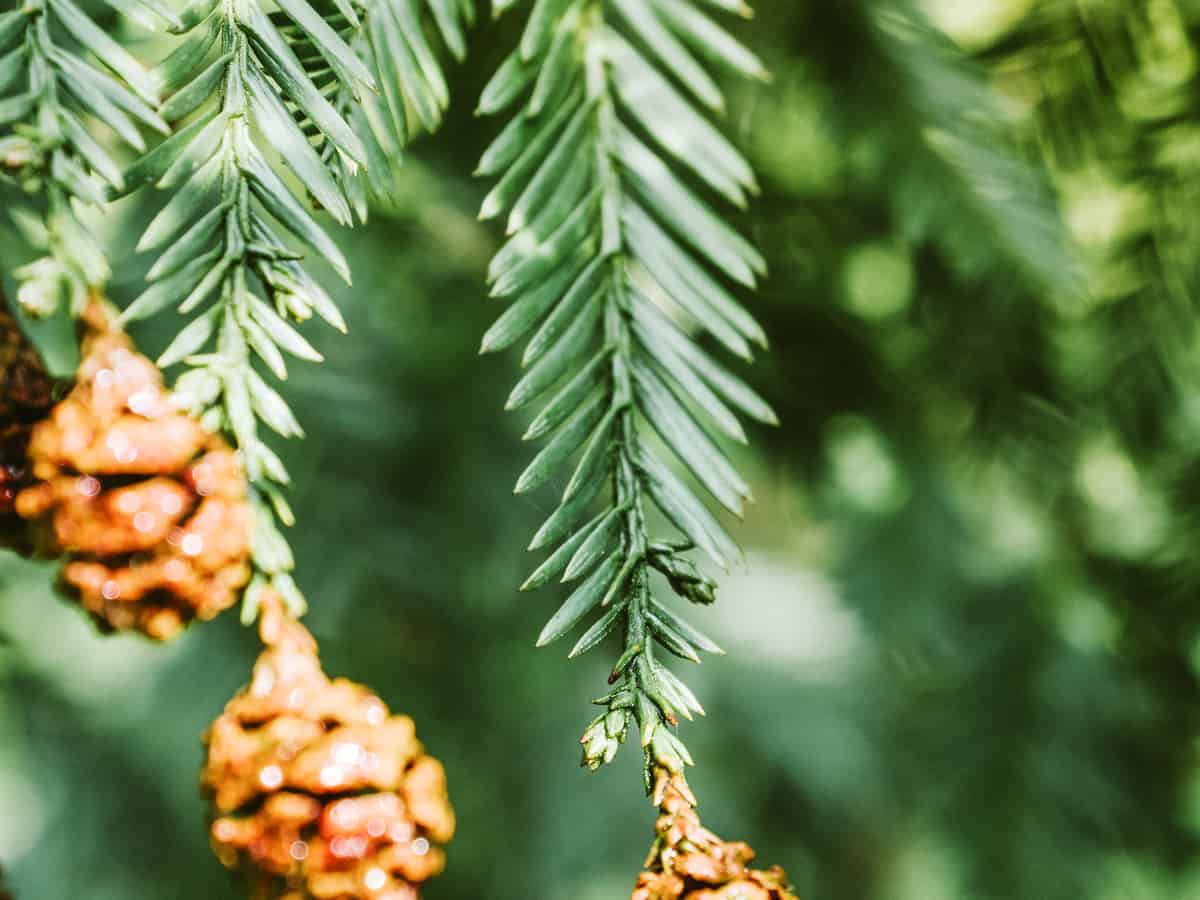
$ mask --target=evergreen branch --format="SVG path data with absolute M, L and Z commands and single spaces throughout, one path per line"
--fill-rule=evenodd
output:
M 882 66 L 878 75 L 893 86 L 884 126 L 900 140 L 908 138 L 914 146 L 905 157 L 909 169 L 929 168 L 936 174 L 921 173 L 912 182 L 918 187 L 900 190 L 901 202 L 913 209 L 927 208 L 958 246 L 997 244 L 1006 263 L 1022 270 L 1037 284 L 1062 295 L 1077 294 L 1081 288 L 1079 262 L 1055 206 L 1056 201 L 1045 168 L 1025 156 L 1012 136 L 1016 122 L 1002 107 L 984 69 L 931 24 L 912 0 L 862 1 L 867 36 L 877 48 Z M 914 195 L 932 178 L 943 179 L 945 190 L 926 198 Z
M 11 214 L 29 243 L 46 254 L 16 273 L 21 282 L 17 300 L 33 314 L 51 315 L 65 295 L 74 314 L 83 310 L 89 290 L 103 285 L 110 276 L 110 268 L 99 240 L 81 218 L 79 206 L 103 206 L 110 191 L 123 189 L 122 171 L 109 150 L 88 131 L 91 120 L 103 121 L 123 144 L 139 151 L 145 148 L 140 125 L 167 133 L 167 125 L 155 111 L 158 89 L 142 66 L 71 0 L 32 0 L 0 15 L 0 179 L 13 181 L 23 190 L 35 212 L 23 205 Z M 172 12 L 153 1 L 122 0 L 112 5 L 150 27 L 177 21 Z
M 509 410 L 549 395 L 525 438 L 552 437 L 517 482 L 518 494 L 544 485 L 576 458 L 559 505 L 534 538 L 531 549 L 554 548 L 522 589 L 559 579 L 577 586 L 540 635 L 539 647 L 560 639 L 596 611 L 600 613 L 569 654 L 577 658 L 623 626 L 623 651 L 612 671 L 613 690 L 596 702 L 604 709 L 583 735 L 584 764 L 595 769 L 613 759 L 633 720 L 639 727 L 648 778 L 656 762 L 677 770 L 692 759 L 671 727 L 703 711 L 692 691 L 657 658 L 660 649 L 694 662 L 720 648 L 651 594 L 651 572 L 658 571 L 677 595 L 697 604 L 713 603 L 715 586 L 685 554 L 697 547 L 724 569 L 741 555 L 723 527 L 648 438 L 648 424 L 697 481 L 728 510 L 739 516 L 751 492 L 715 440 L 714 433 L 746 441 L 734 409 L 764 423 L 776 421 L 768 405 L 697 342 L 702 331 L 744 359 L 751 359 L 751 343 L 766 344 L 764 332 L 733 296 L 731 285 L 754 287 L 766 264 L 754 247 L 712 209 L 704 194 L 717 193 L 739 208 L 758 190 L 748 162 L 703 114 L 723 111 L 722 93 L 696 54 L 747 77 L 766 77 L 759 60 L 689 0 L 536 0 L 519 45 L 484 90 L 479 111 L 492 114 L 525 102 L 484 155 L 479 173 L 500 176 L 480 215 L 487 219 L 508 212 L 508 238 L 489 271 L 493 295 L 515 300 L 483 338 L 483 352 L 505 349 L 532 332 L 522 360 L 526 372 L 508 399 Z M 655 508 L 676 526 L 686 540 L 655 539 L 648 522 Z M 607 485 L 608 495 L 593 516 L 594 502 Z
M 362 141 L 306 71 L 277 26 L 255 0 L 207 0 L 187 10 L 184 41 L 156 69 L 155 78 L 167 98 L 160 112 L 178 130 L 125 173 L 127 190 L 151 183 L 171 194 L 141 238 L 137 249 L 160 254 L 148 274 L 149 287 L 123 312 L 126 320 L 148 317 L 173 304 L 191 318 L 157 361 L 163 368 L 184 361 L 189 367 L 176 384 L 177 397 L 210 428 L 230 433 L 242 455 L 258 509 L 253 554 L 258 573 L 247 592 L 246 615 L 252 618 L 261 589 L 272 584 L 298 612 L 305 604 L 290 574 L 295 562 L 274 518 L 290 525 L 293 517 L 282 491 L 290 479 L 284 465 L 259 435 L 259 422 L 285 438 L 303 434 L 300 425 L 284 399 L 256 370 L 251 358 L 256 355 L 277 378 L 287 378 L 285 355 L 316 362 L 322 357 L 291 323 L 318 316 L 342 332 L 346 327 L 336 305 L 302 261 L 307 254 L 327 262 L 348 284 L 350 269 L 340 250 L 271 165 L 274 153 L 339 224 L 351 224 L 351 209 L 335 172 L 355 169 L 367 160 Z M 304 0 L 287 0 L 279 6 L 327 60 L 338 85 L 359 98 L 375 88 L 375 81 L 350 48 Z M 315 126 L 335 150 L 332 159 L 319 156 L 298 119 Z M 301 254 L 289 244 L 289 237 L 304 247 Z
M 386 97 L 411 98 L 440 83 L 436 113 L 421 119 L 426 129 L 436 128 L 449 97 L 436 59 L 425 40 L 415 0 L 332 0 L 326 8 L 301 0 L 280 0 L 269 14 L 257 0 L 199 0 L 184 15 L 182 44 L 155 70 L 156 84 L 167 97 L 160 113 L 176 132 L 126 172 L 126 191 L 151 183 L 171 194 L 140 240 L 138 250 L 160 253 L 148 274 L 149 287 L 124 311 L 126 321 L 154 315 L 172 304 L 191 318 L 160 357 L 158 365 L 188 364 L 176 387 L 177 397 L 211 429 L 229 432 L 241 452 L 258 509 L 253 554 L 258 571 L 247 592 L 244 615 L 253 619 L 262 590 L 270 584 L 300 613 L 305 603 L 291 576 L 293 555 L 275 520 L 291 525 L 293 516 L 282 491 L 290 480 L 284 465 L 259 435 L 259 423 L 285 438 L 303 434 L 284 398 L 255 370 L 254 356 L 279 380 L 287 377 L 286 355 L 319 363 L 321 356 L 293 325 L 317 315 L 342 332 L 346 328 L 337 307 L 303 261 L 310 256 L 324 261 L 349 284 L 351 274 L 345 257 L 304 204 L 306 196 L 343 226 L 367 218 L 367 196 L 360 173 L 366 168 L 379 170 L 371 182 L 374 194 L 382 196 L 402 141 L 381 142 L 377 115 Z M 464 1 L 429 0 L 429 7 L 452 48 L 466 47 L 461 25 L 468 9 Z M 383 66 L 402 46 L 416 67 Z M 299 182 L 294 191 L 273 167 L 276 156 Z M 373 49 L 373 35 L 383 33 L 387 50 L 381 55 Z
M 338 178 L 360 221 L 366 222 L 369 198 L 381 203 L 393 200 L 395 170 L 409 141 L 420 132 L 436 132 L 450 101 L 449 87 L 423 27 L 423 10 L 433 19 L 444 43 L 459 62 L 466 56 L 465 27 L 474 22 L 474 7 L 470 0 L 342 0 L 336 5 L 330 0 L 328 8 L 322 8 L 323 18 L 351 48 L 381 88 L 357 98 L 336 78 L 333 66 L 303 29 L 282 22 L 282 13 L 272 15 L 310 75 L 363 141 L 369 165 L 356 172 L 338 161 Z M 311 122 L 301 123 L 328 166 L 333 160 L 336 150 Z

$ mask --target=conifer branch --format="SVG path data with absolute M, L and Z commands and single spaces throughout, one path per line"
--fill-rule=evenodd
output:
M 724 111 L 722 94 L 700 57 L 753 79 L 767 77 L 761 62 L 690 0 L 536 0 L 519 45 L 483 92 L 481 113 L 498 112 L 525 103 L 485 153 L 478 171 L 500 179 L 483 204 L 483 219 L 506 213 L 509 239 L 491 263 L 492 295 L 515 301 L 483 338 L 483 352 L 505 349 L 532 332 L 521 362 L 528 368 L 508 400 L 510 410 L 549 394 L 525 438 L 551 438 L 517 482 L 518 494 L 543 486 L 576 458 L 559 505 L 532 541 L 531 549 L 554 548 L 522 588 L 529 589 L 560 579 L 576 586 L 544 629 L 538 646 L 560 639 L 590 616 L 599 613 L 569 654 L 579 657 L 621 627 L 624 648 L 612 672 L 613 690 L 596 702 L 604 709 L 583 735 L 583 764 L 595 769 L 613 759 L 632 722 L 638 724 L 647 780 L 657 763 L 676 770 L 693 761 L 672 726 L 703 711 L 693 692 L 658 659 L 661 649 L 691 662 L 721 649 L 652 594 L 651 574 L 662 574 L 676 595 L 695 603 L 713 603 L 715 585 L 686 555 L 697 547 L 724 569 L 739 558 L 740 550 L 689 485 L 673 472 L 650 430 L 722 506 L 739 516 L 751 492 L 713 435 L 746 442 L 734 409 L 764 423 L 776 422 L 769 405 L 698 343 L 702 332 L 749 361 L 752 343 L 766 344 L 764 332 L 733 296 L 732 286 L 753 287 L 766 268 L 761 254 L 711 207 L 705 195 L 717 194 L 741 209 L 758 189 L 749 164 L 706 116 Z M 655 537 L 648 520 L 657 509 L 680 530 L 683 541 Z M 739 2 L 720 2 L 727 11 L 749 13 Z
M 18 301 L 33 314 L 50 316 L 66 297 L 74 314 L 82 312 L 90 289 L 101 287 L 111 275 L 103 247 L 80 215 L 80 207 L 103 207 L 110 191 L 124 188 L 120 167 L 103 141 L 89 131 L 93 120 L 104 123 L 123 145 L 139 151 L 145 148 L 141 125 L 165 133 L 170 130 L 154 108 L 158 101 L 157 87 L 143 67 L 72 0 L 30 0 L 0 15 L 0 180 L 13 182 L 22 190 L 24 203 L 9 213 L 28 242 L 46 254 L 18 271 Z M 178 21 L 174 14 L 155 0 L 122 0 L 111 4 L 150 28 Z
M 369 198 L 382 204 L 393 200 L 394 174 L 408 141 L 420 133 L 437 131 L 450 101 L 449 87 L 422 25 L 423 12 L 432 19 L 441 38 L 456 60 L 463 61 L 466 53 L 465 27 L 473 24 L 475 12 L 472 0 L 341 0 L 334 9 L 331 0 L 329 9 L 321 8 L 323 18 L 353 50 L 377 81 L 380 90 L 355 97 L 333 78 L 333 70 L 310 36 L 296 26 L 287 24 L 279 12 L 273 15 L 311 77 L 319 84 L 364 143 L 368 165 L 355 172 L 338 162 L 338 177 L 360 221 L 366 221 Z M 317 129 L 305 129 L 328 164 L 335 150 Z
M 302 435 L 302 428 L 282 396 L 256 371 L 254 356 L 279 380 L 287 377 L 286 355 L 317 363 L 322 357 L 294 325 L 316 315 L 341 332 L 346 328 L 339 310 L 306 263 L 319 258 L 349 284 L 351 270 L 343 254 L 306 206 L 308 197 L 342 226 L 366 217 L 366 199 L 357 178 L 370 161 L 387 165 L 400 143 L 381 151 L 363 109 L 378 109 L 377 94 L 412 93 L 405 73 L 385 69 L 367 55 L 370 35 L 393 24 L 412 48 L 422 23 L 412 0 L 337 1 L 320 11 L 305 0 L 282 0 L 271 14 L 256 0 L 200 0 L 189 8 L 182 23 L 183 41 L 155 70 L 156 84 L 167 98 L 159 113 L 176 131 L 125 173 L 127 191 L 150 183 L 171 195 L 142 236 L 137 249 L 160 254 L 148 274 L 149 287 L 123 312 L 126 320 L 145 318 L 173 305 L 190 318 L 158 360 L 160 367 L 186 362 L 188 369 L 177 381 L 177 396 L 207 427 L 229 433 L 242 454 L 258 508 L 253 556 L 258 572 L 246 594 L 245 618 L 253 619 L 262 590 L 273 586 L 298 614 L 305 603 L 291 576 L 294 558 L 275 521 L 291 524 L 293 517 L 283 492 L 290 479 L 284 465 L 260 435 L 259 423 L 284 438 Z M 441 78 L 436 59 L 421 37 L 419 45 L 427 54 L 421 78 Z M 299 182 L 292 188 L 273 165 L 277 157 Z M 399 24 L 399 9 L 412 15 Z

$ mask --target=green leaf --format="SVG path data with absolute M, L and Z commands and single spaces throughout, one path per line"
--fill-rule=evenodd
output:
M 555 144 L 513 206 L 508 222 L 507 229 L 510 234 L 528 226 L 532 212 L 542 210 L 570 167 L 590 164 L 592 149 L 589 142 L 585 142 L 591 122 L 592 104 L 584 103 L 574 114 Z
M 185 181 L 195 171 L 206 162 L 214 158 L 226 137 L 226 128 L 228 120 L 222 117 L 217 117 L 198 133 L 194 138 L 178 155 L 155 185 L 161 189 L 173 189 Z
M 736 515 L 741 516 L 744 510 L 744 499 L 751 499 L 749 486 L 703 429 L 695 421 L 689 412 L 659 377 L 640 360 L 634 357 L 632 370 L 638 389 L 638 402 L 650 422 L 665 442 L 721 504 Z
M 562 336 L 521 379 L 511 393 L 506 404 L 506 409 L 512 410 L 525 405 L 557 382 L 564 376 L 571 365 L 587 348 L 594 338 L 604 308 L 598 298 L 593 298 Z
M 573 659 L 585 654 L 596 646 L 610 634 L 620 617 L 625 611 L 627 604 L 623 602 L 614 605 L 584 633 L 569 653 L 569 658 Z
M 570 88 L 579 76 L 581 68 L 578 56 L 577 35 L 580 16 L 580 6 L 573 6 L 559 21 L 549 50 L 534 83 L 534 88 L 527 105 L 527 115 L 537 116 L 564 91 Z
M 562 502 L 568 502 L 586 485 L 592 483 L 598 473 L 602 473 L 608 469 L 606 465 L 612 445 L 612 428 L 618 409 L 610 408 L 603 419 L 595 428 L 590 436 L 574 472 L 563 493 Z
M 511 251 L 515 255 L 537 245 L 555 232 L 567 219 L 596 189 L 596 154 L 585 152 L 576 157 L 558 182 L 551 187 L 531 220 L 510 239 Z M 510 268 L 516 261 L 504 258 L 510 247 L 506 245 L 495 258 L 495 268 L 501 267 Z
M 536 134 L 524 145 L 524 149 L 484 200 L 479 217 L 485 221 L 510 208 L 560 136 L 562 130 L 579 108 L 582 101 L 582 91 L 573 91 L 553 114 L 542 121 Z
M 597 387 L 605 383 L 605 371 L 608 365 L 612 349 L 605 347 L 598 353 L 550 400 L 530 425 L 523 436 L 523 440 L 535 440 L 553 431 L 571 412 L 575 410 L 587 395 Z
M 545 626 L 538 638 L 537 647 L 543 647 L 561 638 L 571 630 L 599 603 L 612 579 L 618 572 L 623 562 L 621 554 L 617 552 L 612 554 L 584 581 L 573 592 Z
M 654 613 L 661 622 L 668 626 L 699 651 L 717 655 L 724 655 L 725 651 L 710 638 L 679 616 L 667 606 L 656 601 L 652 601 Z
M 138 23 L 148 30 L 155 31 L 160 27 L 160 22 L 165 23 L 172 29 L 178 30 L 184 27 L 183 20 L 171 9 L 157 0 L 105 0 L 110 6 Z
M 671 471 L 651 454 L 643 452 L 638 455 L 638 465 L 642 472 L 644 482 L 655 502 L 667 517 L 699 547 L 707 553 L 717 565 L 726 570 L 741 558 L 740 550 L 709 511 Z
M 578 265 L 582 265 L 585 260 L 579 259 L 576 266 L 564 265 L 545 282 L 513 302 L 485 334 L 481 344 L 480 353 L 488 353 L 504 349 L 512 345 L 536 325 L 563 295 L 578 271 Z
M 234 262 L 228 255 L 222 257 L 178 306 L 178 311 L 183 314 L 187 314 L 204 302 L 221 283 Z
M 529 227 L 512 235 L 496 253 L 488 267 L 487 280 L 494 287 L 497 282 L 508 277 L 524 263 L 536 255 L 548 238 L 563 225 L 570 214 L 578 208 L 585 198 L 580 194 L 571 198 L 569 206 L 560 217 L 555 210 L 552 220 L 548 211 L 544 210 Z M 576 252 L 573 258 L 566 260 L 577 272 L 594 259 L 594 248 L 583 254 Z M 575 180 L 574 172 L 564 180 L 564 185 Z M 588 191 L 591 187 L 586 178 L 581 188 Z M 587 170 L 590 166 L 580 167 Z M 583 249 L 577 246 L 576 251 Z
M 104 31 L 97 26 L 72 0 L 48 0 L 49 6 L 63 26 L 83 45 L 114 72 L 126 81 L 142 100 L 149 104 L 157 104 L 159 99 L 156 83 L 135 59 Z
M 251 349 L 268 367 L 274 375 L 282 380 L 287 378 L 288 373 L 286 363 L 282 352 L 272 340 L 263 327 L 244 313 L 238 316 L 239 323 L 243 330 L 247 343 Z
M 260 52 L 256 57 L 279 86 L 281 93 L 294 103 L 338 149 L 359 164 L 365 164 L 366 152 L 362 142 L 332 105 L 310 80 L 294 53 L 256 3 L 247 3 L 244 8 L 248 14 L 244 22 Z
M 669 297 L 733 352 L 744 359 L 751 360 L 752 353 L 746 341 L 752 340 L 766 346 L 766 336 L 758 324 L 686 251 L 681 248 L 634 202 L 627 200 L 622 209 L 622 221 L 629 230 L 637 259 Z
M 580 446 L 606 413 L 604 394 L 598 394 L 587 404 L 578 410 L 534 459 L 520 477 L 513 493 L 521 494 L 536 489 L 548 481 L 558 469 Z
M 746 191 L 758 193 L 758 185 L 750 165 L 734 146 L 684 99 L 667 79 L 663 78 L 631 45 L 623 44 L 613 56 L 613 81 L 625 106 L 660 146 L 693 171 L 736 206 L 746 207 Z
M 247 386 L 252 406 L 257 415 L 271 428 L 283 437 L 302 436 L 303 430 L 282 396 L 263 380 L 250 366 L 245 369 Z
M 220 83 L 225 75 L 234 53 L 230 52 L 219 57 L 170 97 L 160 110 L 160 114 L 166 121 L 175 122 L 189 115 L 214 96 Z
M 374 78 L 354 52 L 334 29 L 304 0 L 276 0 L 277 6 L 310 37 L 314 46 L 338 74 L 339 79 L 346 85 L 357 81 L 369 90 L 378 90 Z
M 443 40 L 456 60 L 462 62 L 466 56 L 466 36 L 460 22 L 460 12 L 455 0 L 427 0 L 428 4 Z
M 648 0 L 650 6 L 656 10 L 672 29 L 710 59 L 748 78 L 764 81 L 770 80 L 770 74 L 759 58 L 731 35 L 685 0 Z M 712 4 L 744 16 L 748 8 L 738 0 L 707 0 Z
M 750 287 L 755 287 L 758 275 L 765 274 L 766 264 L 760 253 L 732 228 L 712 212 L 709 207 L 675 176 L 663 162 L 627 129 L 619 127 L 617 132 L 618 158 L 645 201 L 653 209 L 658 210 L 679 236 L 689 242 L 732 278 Z
M 27 10 L 21 6 L 14 9 L 0 14 L 0 49 L 6 49 L 14 43 L 25 31 L 29 26 L 32 20 Z
M 211 19 L 188 33 L 178 47 L 151 71 L 150 76 L 161 93 L 168 95 L 173 94 L 189 82 L 203 65 L 216 43 L 218 32 Z
M 394 67 L 409 108 L 415 111 L 417 118 L 427 130 L 433 131 L 440 122 L 441 112 L 438 98 L 420 72 L 420 65 L 405 32 L 405 27 L 398 15 L 397 8 L 387 5 L 380 8 L 382 14 L 375 20 L 376 30 L 383 40 L 386 54 Z
M 206 163 L 181 186 L 176 191 L 147 227 L 136 247 L 139 252 L 155 249 L 169 242 L 198 217 L 202 210 L 211 206 L 212 196 L 216 189 L 220 171 L 220 157 L 215 157 Z
M 646 0 L 610 0 L 617 11 L 639 37 L 643 45 L 651 49 L 681 84 L 686 85 L 702 103 L 713 110 L 719 112 L 724 110 L 724 99 L 719 87 L 707 71 L 665 25 Z
M 533 9 L 528 18 L 519 46 L 520 58 L 526 62 L 534 60 L 552 40 L 556 21 L 561 17 L 564 11 L 574 0 L 536 0 Z
M 26 57 L 26 46 L 22 44 L 0 58 L 0 92 L 8 92 L 18 80 L 28 72 L 28 61 Z
M 526 289 L 548 275 L 570 252 L 582 252 L 589 256 L 596 251 L 581 244 L 597 242 L 597 215 L 599 196 L 597 192 L 588 200 L 581 204 L 555 232 L 534 250 L 526 254 L 522 260 L 498 278 L 492 289 L 492 295 L 499 297 L 508 296 Z
M 449 87 L 439 64 L 425 37 L 424 27 L 418 15 L 415 3 L 396 3 L 390 7 L 397 20 L 406 43 L 410 49 L 418 70 L 416 81 L 433 96 L 436 106 L 430 119 L 426 121 L 426 127 L 432 132 L 440 123 L 440 111 L 447 108 L 450 100 Z
M 225 200 L 201 217 L 175 242 L 164 252 L 146 274 L 147 281 L 155 281 L 171 274 L 202 254 L 204 249 L 213 238 L 226 213 L 232 204 L 232 200 Z M 130 317 L 127 311 L 124 316 Z
M 296 175 L 312 195 L 340 224 L 351 225 L 351 212 L 342 189 L 334 180 L 328 168 L 266 80 L 252 68 L 247 73 L 247 87 L 252 108 L 264 133 L 269 135 L 273 146 L 285 163 Z
M 546 319 L 527 345 L 522 358 L 522 366 L 527 366 L 536 361 L 552 348 L 557 340 L 568 331 L 571 324 L 581 315 L 585 314 L 589 305 L 601 306 L 604 299 L 601 293 L 604 274 L 604 261 L 596 258 L 580 273 L 554 310 Z
M 31 94 L 23 94 L 0 100 L 0 124 L 8 124 L 28 118 L 34 108 L 36 97 Z
M 238 160 L 249 178 L 252 192 L 269 214 L 276 218 L 282 225 L 320 254 L 348 284 L 351 280 L 349 265 L 340 251 L 324 230 L 317 224 L 260 156 L 247 139 L 241 139 Z
M 193 142 L 210 123 L 221 121 L 223 127 L 227 120 L 224 115 L 218 114 L 211 118 L 200 118 L 190 123 L 134 162 L 125 172 L 124 177 L 126 193 L 132 192 L 148 183 L 155 182 L 162 178 L 180 156 L 192 146 Z
M 687 685 L 665 666 L 655 665 L 654 672 L 660 687 L 671 699 L 676 708 L 687 718 L 691 720 L 692 714 L 704 716 L 706 712 L 695 695 Z
M 482 176 L 502 173 L 540 138 L 546 148 L 556 135 L 547 126 L 547 120 L 518 115 L 511 118 L 509 122 L 483 153 L 475 174 Z M 583 98 L 582 88 L 576 87 L 560 106 L 574 110 Z M 544 156 L 544 148 L 537 156 Z
M 680 635 L 672 629 L 652 612 L 646 612 L 646 618 L 650 629 L 659 643 L 671 652 L 682 659 L 696 663 L 701 663 L 701 658 L 692 646 Z
M 86 163 L 116 190 L 119 191 L 125 186 L 120 169 L 104 149 L 90 134 L 81 122 L 73 115 L 65 109 L 60 109 L 59 118 L 65 136 Z
M 210 340 L 220 313 L 220 307 L 216 305 L 195 318 L 179 332 L 157 360 L 157 365 L 164 369 L 196 353 Z
M 256 420 L 250 395 L 245 379 L 246 367 L 240 367 L 236 371 L 225 374 L 223 379 L 225 387 L 225 409 L 230 421 L 230 426 L 239 447 L 253 446 L 257 442 L 256 431 Z
M 265 329 L 273 341 L 285 351 L 298 358 L 314 362 L 323 362 L 323 356 L 297 331 L 257 296 L 248 295 L 249 312 L 253 319 Z
M 528 548 L 534 550 L 547 546 L 561 539 L 583 520 L 593 500 L 607 481 L 606 474 L 602 471 L 596 474 L 593 481 L 582 488 L 568 501 L 561 504 L 539 530 Z
M 603 518 L 573 555 L 560 580 L 565 583 L 575 580 L 589 571 L 604 556 L 618 535 L 624 509 L 612 508 Z
M 126 307 L 122 315 L 122 321 L 136 321 L 147 318 L 161 311 L 191 291 L 203 278 L 220 256 L 220 249 L 214 249 L 202 256 L 195 257 L 166 277 L 154 282 Z
M 651 346 L 670 348 L 666 352 L 675 354 L 701 376 L 715 391 L 743 412 L 758 421 L 770 425 L 779 425 L 777 416 L 769 404 L 746 383 L 730 372 L 684 334 L 649 300 L 636 294 L 633 309 L 635 331 L 645 335 Z
M 482 92 L 477 111 L 478 115 L 491 115 L 504 110 L 520 97 L 537 76 L 538 68 L 522 60 L 518 49 L 508 57 L 489 81 Z
M 717 427 L 730 438 L 742 444 L 748 444 L 748 438 L 736 416 L 698 374 L 681 359 L 669 347 L 654 343 L 653 338 L 635 324 L 633 329 L 638 338 L 642 353 L 648 364 L 670 377 L 686 397 L 707 414 Z
M 145 142 L 134 121 L 104 90 L 105 83 L 111 80 L 108 76 L 79 64 L 57 50 L 49 55 L 68 77 L 57 81 L 62 90 L 71 97 L 90 115 L 102 121 L 133 149 L 140 151 L 145 148 Z
M 527 591 L 536 589 L 561 576 L 576 551 L 583 543 L 595 527 L 604 518 L 605 513 L 601 512 L 587 524 L 580 528 L 557 548 L 523 583 L 520 590 Z

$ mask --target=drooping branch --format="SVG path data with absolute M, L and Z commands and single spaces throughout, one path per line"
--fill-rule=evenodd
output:
M 715 585 L 685 554 L 697 547 L 722 568 L 738 560 L 740 551 L 689 484 L 672 471 L 670 454 L 726 509 L 739 516 L 751 493 L 715 436 L 746 442 L 734 409 L 766 424 L 776 421 L 768 405 L 700 343 L 705 334 L 746 360 L 766 336 L 734 296 L 735 286 L 754 287 L 766 268 L 761 255 L 709 203 L 714 194 L 741 208 L 758 189 L 748 163 L 707 117 L 724 109 L 724 97 L 698 57 L 708 57 L 745 76 L 764 77 L 764 68 L 750 52 L 688 0 L 537 2 L 519 45 L 485 89 L 479 109 L 493 114 L 524 102 L 481 160 L 480 173 L 500 177 L 483 206 L 485 219 L 506 213 L 509 238 L 489 270 L 493 295 L 514 301 L 483 338 L 483 351 L 504 350 L 532 332 L 521 361 L 527 370 L 508 400 L 510 410 L 547 398 L 525 437 L 550 439 L 517 482 L 518 494 L 536 489 L 568 470 L 559 505 L 534 538 L 531 549 L 552 548 L 551 556 L 524 583 L 527 590 L 557 579 L 578 584 L 538 638 L 541 646 L 561 638 L 594 613 L 597 617 L 571 650 L 573 658 L 594 648 L 619 627 L 624 647 L 612 672 L 613 691 L 597 701 L 604 709 L 583 734 L 584 763 L 593 769 L 613 759 L 632 721 L 639 726 L 648 782 L 656 762 L 678 769 L 692 760 L 671 727 L 703 711 L 692 691 L 657 658 L 661 650 L 693 662 L 720 648 L 652 593 L 650 576 L 657 571 L 677 595 L 694 603 L 712 603 Z M 683 537 L 656 537 L 649 523 L 652 511 L 665 515 Z

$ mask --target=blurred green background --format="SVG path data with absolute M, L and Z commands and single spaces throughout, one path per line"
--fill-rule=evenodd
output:
M 739 453 L 759 501 L 735 532 L 749 550 L 746 570 L 723 579 L 721 602 L 699 620 L 729 651 L 691 676 L 710 717 L 685 727 L 707 824 L 788 868 L 802 898 L 832 900 L 1183 900 L 1200 897 L 1200 643 L 1200 345 L 1194 296 L 1200 277 L 1200 60 L 1200 2 L 1180 0 L 762 0 L 756 19 L 735 28 L 776 73 L 768 87 L 733 85 L 728 129 L 757 165 L 765 192 L 744 223 L 772 260 L 772 277 L 752 303 L 774 346 L 747 375 L 777 407 L 784 424 Z M 427 889 L 429 900 L 625 897 L 651 837 L 653 811 L 641 793 L 635 747 L 596 776 L 579 770 L 576 739 L 606 678 L 603 655 L 569 665 L 558 648 L 534 652 L 533 640 L 556 599 L 515 590 L 534 560 L 522 551 L 551 501 L 510 495 L 526 456 L 520 417 L 501 414 L 517 359 L 477 357 L 478 337 L 499 311 L 481 286 L 498 235 L 473 217 L 487 186 L 468 176 L 497 123 L 470 115 L 481 85 L 515 41 L 520 14 L 477 28 L 469 64 L 454 70 L 456 106 L 444 131 L 414 147 L 401 175 L 403 204 L 339 240 L 356 270 L 355 289 L 340 291 L 351 335 L 312 332 L 328 364 L 296 368 L 287 389 L 309 437 L 282 449 L 296 478 L 294 546 L 327 670 L 373 684 L 446 762 L 461 824 L 446 874 Z M 241 891 L 206 849 L 204 808 L 196 787 L 201 732 L 250 671 L 256 637 L 230 614 L 163 649 L 131 637 L 103 638 L 51 593 L 52 567 L 2 558 L 0 567 L 0 857 L 21 900 L 233 900 Z M 154 199 L 128 201 L 109 223 L 120 300 L 137 292 L 141 265 L 130 249 Z M 172 321 L 137 333 L 149 350 L 164 346 Z M 14 236 L 0 233 L 0 263 L 21 262 Z

